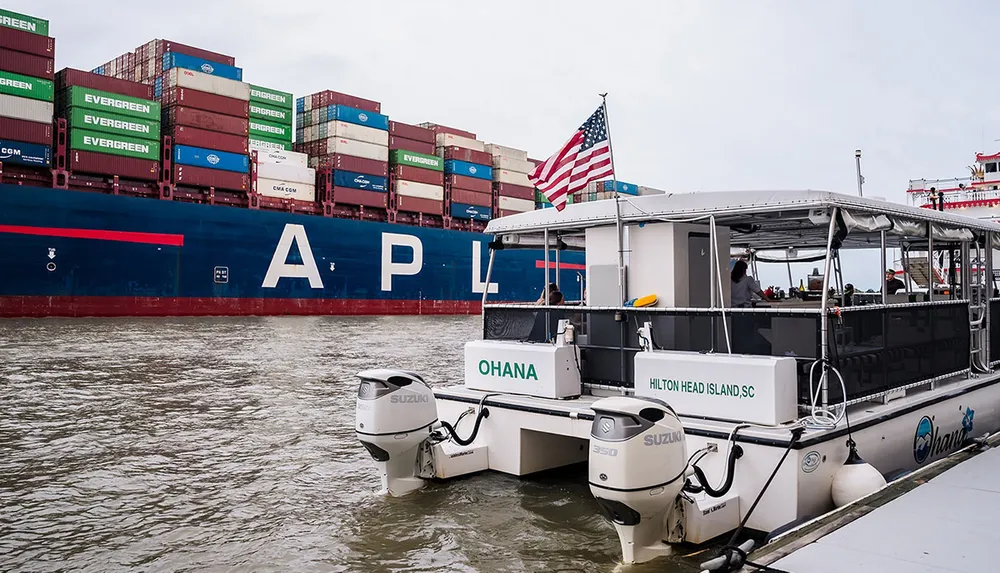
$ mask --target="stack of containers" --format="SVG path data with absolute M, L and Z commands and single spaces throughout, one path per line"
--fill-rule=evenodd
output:
M 308 156 L 297 151 L 273 150 L 255 150 L 257 155 L 257 171 L 256 192 L 263 196 L 305 202 L 316 202 L 315 184 L 316 180 L 315 169 L 308 167 Z
M 485 143 L 474 138 L 475 134 L 433 124 L 421 124 L 421 126 L 435 131 L 437 153 L 444 161 L 445 185 L 449 192 L 450 202 L 449 214 L 452 218 L 468 220 L 487 221 L 491 219 L 493 214 L 492 174 L 492 158 L 486 151 Z
M 72 172 L 115 176 L 143 181 L 157 181 L 159 173 L 161 125 L 160 127 L 160 104 L 152 100 L 152 86 L 68 68 L 60 71 L 56 76 L 57 100 L 59 116 L 66 119 L 68 127 L 68 169 Z
M 389 122 L 388 117 L 380 113 L 381 103 L 327 90 L 296 99 L 296 109 L 298 121 L 297 138 L 297 150 L 308 154 L 310 168 L 326 167 L 331 169 L 328 183 L 333 192 L 332 201 L 339 203 L 388 209 L 388 158 Z
M 496 192 L 497 198 L 497 214 L 501 217 L 522 212 L 535 210 L 535 189 L 529 180 L 528 175 L 535 167 L 534 163 L 530 162 L 526 151 L 490 144 L 485 147 L 491 158 L 493 168 L 493 188 Z
M 250 85 L 249 118 L 249 149 L 260 151 L 291 151 L 294 128 L 294 101 L 291 93 L 275 90 L 254 85 Z
M 54 39 L 48 37 L 48 21 L 4 10 L 0 10 L 0 145 L 4 150 L 4 163 L 12 163 L 35 167 L 47 167 L 51 165 L 52 125 L 54 114 Z
M 404 150 L 431 155 L 435 153 L 435 148 L 436 136 L 434 131 L 424 128 L 393 121 L 390 121 L 389 134 L 389 147 L 390 151 L 397 150 Z
M 633 184 L 621 181 L 602 180 L 589 182 L 587 188 L 576 195 L 575 200 L 578 202 L 587 202 L 610 199 L 614 199 L 615 195 L 615 188 L 623 195 L 628 195 L 635 196 L 639 195 L 640 187 Z M 548 204 L 543 204 L 538 208 L 552 206 Z M 539 194 L 541 198 L 540 202 L 545 198 Z
M 421 214 L 428 214 L 440 216 L 444 214 L 444 161 L 438 156 L 400 149 L 390 151 L 390 162 L 392 177 L 392 188 L 395 193 L 397 211 Z
M 196 68 L 188 68 L 212 74 L 218 66 L 229 67 L 236 66 L 234 57 L 182 44 L 168 40 L 155 39 L 140 46 L 133 51 L 122 55 L 92 70 L 95 73 L 142 83 L 154 82 L 169 67 L 165 67 L 165 62 L 170 62 L 171 66 L 175 65 L 177 55 L 181 56 L 181 67 L 187 67 L 194 63 L 186 60 L 184 56 L 201 59 Z

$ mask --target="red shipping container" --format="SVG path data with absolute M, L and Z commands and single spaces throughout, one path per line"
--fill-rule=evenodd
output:
M 462 203 L 487 207 L 492 207 L 492 193 L 483 193 L 453 188 L 451 200 L 456 203 Z
M 71 86 L 78 86 L 149 100 L 153 100 L 153 86 L 69 68 L 64 68 L 57 73 L 55 77 L 56 90 L 61 91 Z
M 148 61 L 149 59 L 158 58 L 167 52 L 172 52 L 189 55 L 232 66 L 236 66 L 234 57 L 168 40 L 164 40 L 156 39 L 152 51 L 147 43 L 134 50 L 137 60 Z
M 350 107 L 376 113 L 380 113 L 381 106 L 380 102 L 373 101 L 343 93 L 327 90 L 307 96 L 311 98 L 312 109 L 316 109 L 320 107 L 336 104 L 344 105 Z
M 403 165 L 398 165 L 393 168 L 393 172 L 398 179 L 439 186 L 443 185 L 444 179 L 444 174 L 439 171 L 432 170 Z
M 25 31 L 7 27 L 0 27 L 0 48 L 2 48 L 49 58 L 54 58 L 54 38 L 48 37 Z
M 486 166 L 492 166 L 492 155 L 488 153 L 452 146 L 444 148 L 444 160 L 454 159 Z
M 390 136 L 388 146 L 390 150 L 397 149 L 432 155 L 434 155 L 436 150 L 434 143 L 428 143 L 400 137 Z
M 131 179 L 149 181 L 157 181 L 159 174 L 159 162 L 146 159 L 133 158 L 110 154 L 75 150 L 69 150 L 68 155 L 69 170 L 73 172 L 115 176 L 125 179 Z
M 183 106 L 173 105 L 165 109 L 166 125 L 170 126 L 175 125 L 187 126 L 205 130 L 247 137 L 248 133 L 248 120 L 236 117 Z
M 535 200 L 535 189 L 532 187 L 521 186 L 504 183 L 497 183 L 498 195 L 527 200 Z
M 54 59 L 51 57 L 46 57 L 28 54 L 7 49 L 0 48 L 0 70 L 17 73 L 33 77 L 42 78 L 50 80 L 54 79 Z
M 371 207 L 386 208 L 388 201 L 388 194 L 384 192 L 361 190 L 343 187 L 333 187 L 333 199 L 335 203 L 354 205 L 359 205 Z
M 162 106 L 179 105 L 216 113 L 247 119 L 249 115 L 249 102 L 185 88 L 176 87 L 164 91 L 160 98 Z
M 0 117 L 0 139 L 6 139 L 10 140 L 51 146 L 53 142 L 52 124 L 41 123 L 11 118 Z
M 407 196 L 397 195 L 397 209 L 401 211 L 439 215 L 443 215 L 443 202 L 424 198 L 416 198 Z
M 476 139 L 476 135 L 474 133 L 437 124 L 431 123 L 424 123 L 417 126 L 429 129 L 435 133 L 449 133 L 455 135 L 472 139 Z
M 389 121 L 389 133 L 395 136 L 420 142 L 429 143 L 433 145 L 436 142 L 435 133 L 431 130 L 399 122 Z
M 237 172 L 182 165 L 174 165 L 174 184 L 195 187 L 212 187 L 240 191 L 250 191 L 250 174 Z
M 520 214 L 521 212 L 517 211 L 507 210 L 498 210 L 498 214 L 499 213 L 497 217 L 503 217 Z
M 455 188 L 464 189 L 477 192 L 488 193 L 492 191 L 492 181 L 454 174 L 446 175 L 445 183 Z
M 320 166 L 326 166 L 336 170 L 352 171 L 358 173 L 387 177 L 389 168 L 388 162 L 384 162 L 339 154 L 321 156 L 319 159 Z
M 211 131 L 185 126 L 175 126 L 171 129 L 162 130 L 162 135 L 172 135 L 174 144 L 186 145 L 219 151 L 246 155 L 248 151 L 248 140 L 247 136 L 236 135 Z

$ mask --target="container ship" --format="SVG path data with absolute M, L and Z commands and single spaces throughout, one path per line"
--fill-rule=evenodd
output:
M 492 300 L 533 301 L 548 281 L 559 282 L 567 300 L 581 298 L 585 283 L 583 255 L 563 252 L 557 278 L 552 257 L 546 273 L 544 251 L 498 251 L 489 284 L 485 282 L 490 237 L 481 233 L 491 218 L 550 206 L 526 176 L 538 163 L 524 151 L 482 141 L 475 133 L 434 123 L 409 124 L 388 119 L 380 102 L 329 90 L 295 98 L 292 93 L 246 82 L 233 56 L 157 38 L 88 71 L 55 68 L 55 42 L 44 19 L 0 9 L 0 317 L 334 314 L 478 314 L 486 290 Z M 616 191 L 612 182 L 595 182 L 576 200 L 601 200 Z M 637 186 L 618 182 L 619 192 L 639 194 Z

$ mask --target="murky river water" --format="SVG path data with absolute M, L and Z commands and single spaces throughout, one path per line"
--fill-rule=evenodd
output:
M 524 480 L 499 474 L 480 475 L 428 489 L 400 500 L 374 495 L 378 483 L 371 461 L 353 434 L 356 371 L 377 366 L 407 367 L 425 373 L 435 383 L 461 380 L 461 342 L 480 336 L 480 317 L 263 318 L 86 320 L 62 319 L 0 321 L 0 571 L 152 571 L 283 571 L 366 572 L 411 571 L 499 572 L 614 571 L 619 558 L 618 538 L 598 514 L 581 467 Z M 631 571 L 685 571 L 693 569 L 661 559 Z

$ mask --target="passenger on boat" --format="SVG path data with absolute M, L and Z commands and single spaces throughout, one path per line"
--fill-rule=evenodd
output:
M 740 260 L 735 263 L 731 273 L 731 306 L 735 308 L 746 308 L 751 306 L 753 294 L 764 300 L 771 300 L 767 296 L 761 289 L 759 283 L 751 276 L 747 274 L 747 262 Z
M 887 293 L 891 295 L 896 293 L 896 292 L 905 288 L 905 284 L 896 277 L 896 272 L 892 269 L 888 269 L 886 272 L 886 283 Z
M 555 283 L 550 283 L 543 291 L 536 303 L 538 305 L 555 304 L 552 302 L 554 294 L 559 294 L 561 299 L 562 295 L 557 284 Z

